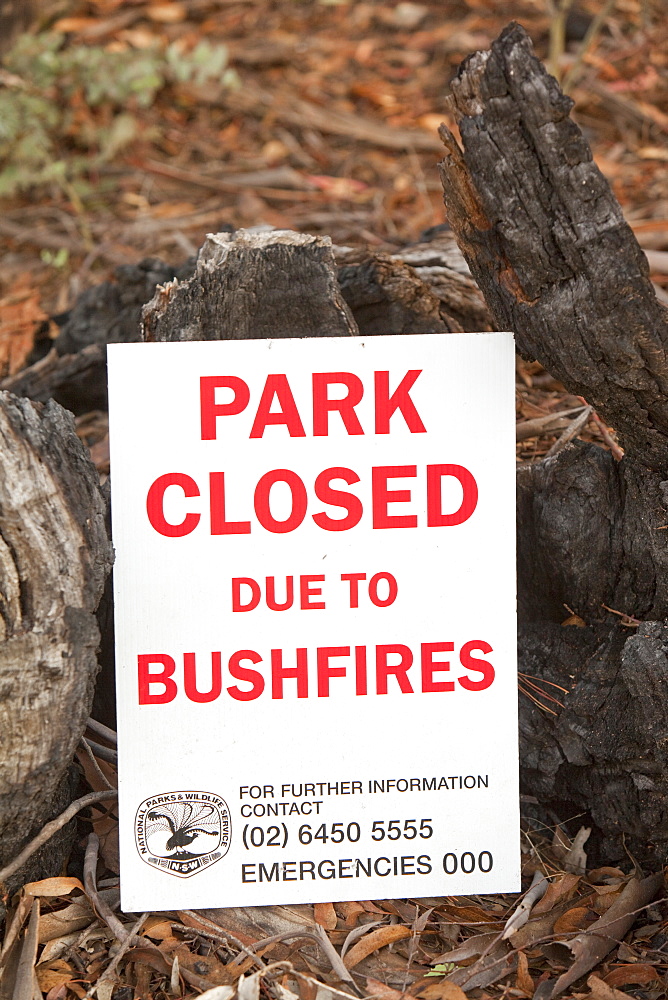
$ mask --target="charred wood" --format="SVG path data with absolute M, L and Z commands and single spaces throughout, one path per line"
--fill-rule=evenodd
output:
M 499 328 L 515 330 L 520 353 L 537 359 L 572 392 L 585 396 L 618 431 L 624 444 L 637 460 L 660 472 L 668 465 L 668 310 L 655 298 L 647 261 L 577 125 L 568 117 L 573 104 L 534 56 L 529 36 L 515 23 L 504 30 L 488 52 L 479 52 L 466 59 L 452 85 L 452 108 L 458 120 L 462 149 L 446 127 L 440 127 L 447 154 L 440 167 L 448 218 L 467 261 Z
M 663 530 L 668 523 L 668 314 L 653 294 L 645 258 L 569 112 L 572 104 L 534 56 L 528 36 L 519 25 L 510 25 L 487 51 L 467 58 L 452 85 L 452 107 L 459 124 L 462 148 L 446 128 L 440 130 L 447 150 L 441 169 L 448 219 L 498 327 L 515 330 L 520 353 L 541 363 L 567 387 L 596 407 L 617 428 L 627 452 L 621 463 L 597 447 L 578 444 L 518 473 L 519 668 L 540 685 L 543 680 L 566 689 L 556 702 L 521 698 L 521 764 L 524 789 L 563 818 L 587 811 L 596 827 L 597 857 L 607 862 L 624 858 L 628 847 L 642 860 L 664 861 L 668 847 L 668 785 L 663 779 L 668 721 L 666 686 L 668 540 Z M 581 620 L 582 628 L 560 625 L 571 611 Z M 548 683 L 545 692 L 559 695 Z
M 284 231 L 252 233 L 243 230 L 233 235 L 224 233 L 209 236 L 198 257 L 195 273 L 190 280 L 161 286 L 143 312 L 143 340 L 148 341 L 184 341 L 322 336 L 347 336 L 357 334 L 358 330 L 337 283 L 335 264 L 330 240 Z

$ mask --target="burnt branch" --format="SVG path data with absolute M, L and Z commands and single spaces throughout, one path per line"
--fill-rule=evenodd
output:
M 534 55 L 529 37 L 521 25 L 510 24 L 486 52 L 475 53 L 463 63 L 452 85 L 452 106 L 458 120 L 463 149 L 444 125 L 440 132 L 447 151 L 440 168 L 449 221 L 499 328 L 514 330 L 521 354 L 538 359 L 574 393 L 585 396 L 618 431 L 632 458 L 660 471 L 668 465 L 668 311 L 657 301 L 649 277 L 647 261 L 577 125 L 568 116 L 573 105 Z

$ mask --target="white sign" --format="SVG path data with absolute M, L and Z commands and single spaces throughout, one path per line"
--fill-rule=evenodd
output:
M 514 347 L 510 333 L 111 345 L 109 355 L 117 655 L 122 906 L 128 911 L 512 891 L 520 890 L 514 539 Z

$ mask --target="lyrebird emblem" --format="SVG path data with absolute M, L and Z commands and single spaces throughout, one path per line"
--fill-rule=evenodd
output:
M 159 794 L 144 800 L 138 808 L 135 820 L 135 840 L 139 854 L 147 864 L 182 877 L 188 877 L 216 862 L 226 854 L 230 844 L 231 826 L 229 810 L 224 800 L 215 793 L 186 790 Z
M 185 802 L 161 807 L 161 810 L 151 810 L 147 815 L 147 837 L 161 830 L 168 830 L 172 833 L 165 845 L 169 852 L 190 846 L 201 835 L 218 837 L 220 831 L 219 816 L 212 806 Z M 206 850 L 210 849 L 211 844 L 207 844 Z M 178 856 L 185 856 L 184 852 Z

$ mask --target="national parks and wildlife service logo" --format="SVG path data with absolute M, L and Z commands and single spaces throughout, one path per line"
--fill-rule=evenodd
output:
M 137 811 L 135 821 L 135 839 L 138 852 L 147 864 L 180 877 L 189 877 L 217 862 L 227 853 L 230 844 L 231 824 L 229 809 L 221 797 L 213 793 L 183 790 L 155 795 L 143 801 Z

